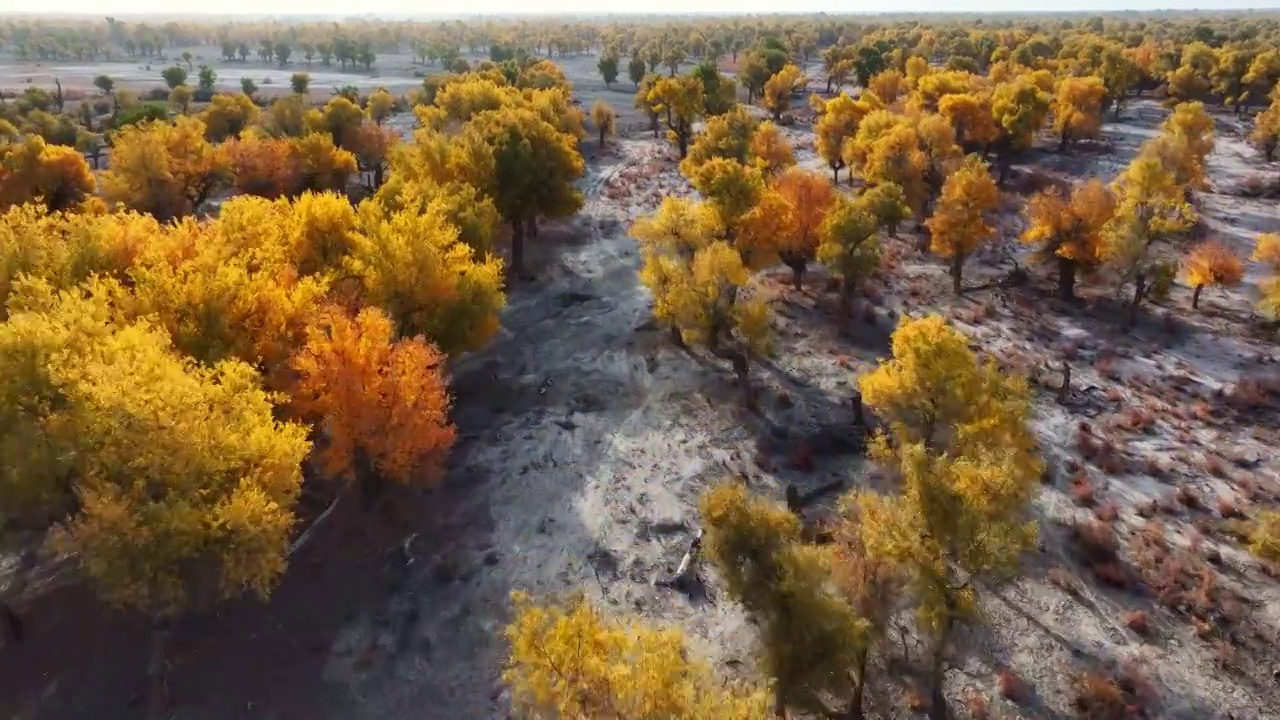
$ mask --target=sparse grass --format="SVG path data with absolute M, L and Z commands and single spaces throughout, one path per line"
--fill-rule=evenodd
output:
M 1145 611 L 1137 610 L 1124 612 L 1121 617 L 1123 624 L 1136 634 L 1145 637 L 1150 635 L 1151 629 L 1149 616 Z
M 1175 498 L 1178 503 L 1189 510 L 1196 510 L 1203 509 L 1203 503 L 1199 495 L 1194 488 L 1184 485 L 1177 488 L 1175 492 Z
M 1074 702 L 1078 717 L 1084 720 L 1125 720 L 1149 717 L 1148 713 L 1155 709 L 1157 698 L 1152 685 L 1142 672 L 1133 664 L 1124 664 L 1116 672 L 1109 674 L 1094 672 L 1085 673 L 1076 679 Z
M 1074 501 L 1079 505 L 1086 507 L 1092 507 L 1096 502 L 1096 488 L 1089 479 L 1086 471 L 1080 470 L 1071 480 L 1069 484 L 1069 492 Z
M 1001 697 L 1015 703 L 1023 701 L 1027 696 L 1027 688 L 1025 683 L 1018 675 L 1008 668 L 1003 668 L 996 675 L 996 680 L 998 691 Z

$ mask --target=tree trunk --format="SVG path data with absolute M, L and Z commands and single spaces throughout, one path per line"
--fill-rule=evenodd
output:
M 677 132 L 676 135 L 680 157 L 682 159 L 686 158 L 687 152 L 688 138 L 685 133 Z
M 1139 275 L 1135 281 L 1135 287 L 1133 296 L 1128 308 L 1126 322 L 1130 327 L 1136 323 L 1138 307 L 1146 292 L 1146 281 L 1145 276 Z
M 524 247 L 524 220 L 518 217 L 511 220 L 512 234 L 512 275 L 518 277 L 523 271 Z
M 528 220 L 528 235 L 532 238 L 537 238 L 539 230 L 538 229 L 537 216 L 535 215 Z
M 943 689 L 945 674 L 945 658 L 951 632 L 954 625 L 954 614 L 949 607 L 937 640 L 931 664 L 929 676 L 930 703 L 928 713 L 929 720 L 949 720 L 948 704 Z M 953 604 L 948 602 L 948 607 Z
M 1059 153 L 1063 153 L 1066 151 L 1069 141 L 1069 135 L 1065 130 L 1061 135 L 1058 150 Z
M 603 151 L 605 142 L 605 128 L 600 126 L 599 131 L 599 141 L 600 149 Z
M 952 277 L 953 285 L 953 291 L 955 295 L 962 295 L 962 271 L 965 258 L 963 253 L 957 252 L 952 256 L 950 273 Z
M 1192 302 L 1192 309 L 1198 309 L 1198 305 L 1202 292 L 1204 288 L 1204 284 L 1199 284 L 1194 288 Z
M 147 673 L 148 679 L 148 720 L 163 720 L 167 713 L 170 703 L 167 680 L 167 660 L 165 656 L 170 629 L 168 623 L 163 618 L 157 617 L 152 619 L 152 643 Z
M 838 186 L 839 184 L 839 167 L 833 164 L 831 166 L 833 173 L 833 185 Z
M 850 700 L 845 716 L 845 720 L 864 720 L 865 716 L 864 707 L 864 698 L 869 664 L 868 659 L 869 651 L 864 647 L 858 654 L 856 671 L 853 679 L 854 683 Z
M 780 685 L 775 685 L 774 692 L 774 716 L 779 720 L 786 720 L 787 716 L 784 694 Z
M 781 258 L 786 265 L 792 270 L 792 275 L 793 287 L 796 292 L 803 292 L 803 277 L 807 267 L 807 261 L 803 256 L 793 253 L 782 253 Z
M 1061 299 L 1070 301 L 1075 299 L 1074 290 L 1077 268 L 1077 263 L 1072 259 L 1058 256 L 1058 294 Z

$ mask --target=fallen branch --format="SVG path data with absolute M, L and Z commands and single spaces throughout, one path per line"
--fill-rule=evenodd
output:
M 674 575 L 668 578 L 660 578 L 654 582 L 654 586 L 670 588 L 691 596 L 700 588 L 701 584 L 694 567 L 694 562 L 700 552 L 703 532 L 700 528 L 695 533 L 686 552 L 683 556 Z
M 293 543 L 289 550 L 288 556 L 291 557 L 297 552 L 312 538 L 315 531 L 335 510 L 345 493 L 339 494 L 334 500 Z

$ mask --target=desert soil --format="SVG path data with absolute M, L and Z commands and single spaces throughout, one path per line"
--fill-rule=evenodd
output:
M 953 300 L 943 264 L 917 251 L 914 232 L 888 244 L 887 263 L 852 339 L 839 333 L 821 271 L 797 294 L 781 272 L 767 272 L 760 285 L 773 299 L 777 354 L 753 370 L 762 395 L 760 416 L 742 409 L 730 370 L 720 361 L 678 350 L 648 325 L 649 297 L 637 281 L 638 255 L 627 225 L 669 195 L 690 194 L 668 145 L 636 137 L 595 153 L 583 185 L 588 201 L 578 218 L 544 226 L 530 258 L 538 277 L 513 289 L 499 338 L 453 367 L 459 442 L 445 486 L 423 498 L 409 528 L 344 513 L 297 559 L 271 603 L 236 602 L 187 624 L 176 635 L 172 686 L 177 718 L 406 720 L 507 717 L 500 673 L 512 590 L 553 597 L 581 591 L 608 607 L 681 626 L 698 651 L 728 672 L 751 672 L 752 628 L 705 567 L 706 597 L 690 598 L 652 583 L 673 570 L 698 525 L 696 498 L 710 485 L 733 476 L 776 498 L 790 482 L 806 490 L 840 479 L 848 488 L 885 482 L 839 441 L 856 376 L 888 353 L 888 333 L 900 315 L 942 311 L 999 361 L 1037 380 L 1036 424 L 1051 471 L 1037 505 L 1043 540 L 1019 582 L 984 593 L 985 622 L 968 632 L 948 689 L 957 697 L 981 692 L 1001 718 L 1063 718 L 1071 715 L 1071 678 L 1084 669 L 1139 663 L 1156 690 L 1163 719 L 1280 718 L 1274 648 L 1280 625 L 1280 593 L 1243 551 L 1216 535 L 1200 537 L 1195 551 L 1220 550 L 1222 579 L 1247 607 L 1237 670 L 1227 670 L 1185 621 L 1134 592 L 1100 587 L 1074 555 L 1067 524 L 1090 515 L 1067 494 L 1067 458 L 1079 460 L 1118 514 L 1115 526 L 1127 531 L 1142 526 L 1135 509 L 1187 485 L 1207 499 L 1238 494 L 1244 482 L 1279 495 L 1275 415 L 1245 416 L 1219 411 L 1221 394 L 1243 378 L 1276 371 L 1273 340 L 1248 329 L 1258 267 L 1237 291 L 1206 293 L 1200 314 L 1186 310 L 1190 292 L 1180 286 L 1166 305 L 1149 307 L 1136 330 L 1122 330 L 1108 287 L 1082 285 L 1083 305 L 1065 306 L 1052 299 L 1051 279 L 1035 268 L 1029 287 L 979 289 Z M 66 588 L 30 611 L 27 648 L 0 653 L 0 710 L 9 701 L 13 717 L 70 720 L 131 717 L 136 708 L 146 642 L 142 624 L 99 610 L 82 591 Z M 1200 199 L 1211 230 L 1246 251 L 1257 231 L 1280 230 L 1275 204 L 1230 195 L 1241 179 L 1262 169 L 1231 118 L 1219 115 L 1220 138 L 1209 170 L 1214 187 Z M 1112 177 L 1158 124 L 1163 111 L 1151 101 L 1137 101 L 1104 130 L 1104 147 L 1066 157 L 1042 149 L 1031 153 L 1018 172 Z M 1118 473 L 1078 459 L 1080 422 L 1112 435 L 1127 463 Z M 1001 278 L 1025 252 L 1008 243 L 971 261 L 966 284 L 976 287 Z M 1205 515 L 1174 506 L 1163 519 L 1175 545 L 1188 546 Z M 1112 422 L 1132 407 L 1156 407 L 1158 420 L 1146 433 L 1125 433 Z M 998 697 L 995 675 L 1012 667 L 1027 688 L 1018 705 Z M 1072 362 L 1075 391 L 1065 406 L 1054 402 L 1057 366 Z M 1149 611 L 1154 631 L 1145 639 L 1126 628 L 1119 617 L 1132 608 Z M 789 129 L 802 165 L 818 168 L 810 132 Z M 594 58 L 580 58 L 566 67 L 580 91 L 594 78 Z M 404 571 L 375 549 L 405 542 L 414 561 Z M 1209 455 L 1226 461 L 1221 477 L 1201 470 Z M 1003 219 L 1004 237 L 1015 238 L 1020 222 L 1013 211 Z M 880 700 L 885 717 L 909 717 L 900 704 Z M 1180 412 L 1197 401 L 1212 405 L 1207 418 Z M 815 451 L 816 466 L 796 461 L 800 447 Z

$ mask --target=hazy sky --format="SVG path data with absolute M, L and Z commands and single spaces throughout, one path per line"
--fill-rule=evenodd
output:
M 854 2 L 848 0 L 660 0 L 647 0 L 633 7 L 649 13 L 678 12 L 727 13 L 799 12 L 909 12 L 937 10 L 964 11 L 986 11 L 1083 10 L 1274 8 L 1280 7 L 1280 0 L 882 0 L 878 2 Z M 460 3 L 437 3 L 413 0 L 215 0 L 203 7 L 210 13 L 341 14 L 484 13 L 488 14 L 589 12 L 618 9 L 620 5 L 584 0 L 474 0 Z M 188 12 L 189 5 L 166 0 L 42 0 L 25 4 L 15 0 L 0 0 L 0 11 L 9 9 L 20 12 L 83 13 L 91 15 Z

